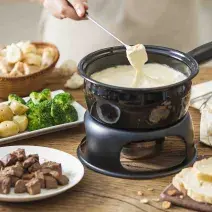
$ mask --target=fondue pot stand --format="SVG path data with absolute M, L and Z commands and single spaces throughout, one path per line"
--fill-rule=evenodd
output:
M 81 75 L 85 80 L 84 87 L 85 97 L 88 109 L 85 116 L 85 123 L 86 137 L 78 148 L 78 156 L 81 161 L 90 168 L 98 172 L 108 175 L 125 178 L 135 178 L 144 179 L 163 176 L 175 173 L 192 163 L 196 157 L 196 149 L 193 140 L 193 129 L 191 119 L 188 111 L 190 99 L 192 80 L 199 72 L 198 63 L 201 64 L 208 61 L 212 58 L 212 41 L 191 51 L 187 54 L 170 48 L 155 46 L 145 46 L 148 54 L 148 63 L 157 63 L 167 65 L 184 74 L 188 78 L 177 83 L 166 86 L 154 88 L 125 88 L 108 85 L 96 81 L 90 78 L 92 74 L 107 68 L 119 65 L 129 65 L 126 55 L 126 48 L 121 46 L 103 49 L 90 54 L 81 60 L 78 67 Z M 121 165 L 120 160 L 121 150 L 123 149 L 125 154 L 130 153 L 129 148 L 132 143 L 140 142 L 143 143 L 150 141 L 155 140 L 155 144 L 150 152 L 146 152 L 144 147 L 144 154 L 154 156 L 154 154 L 161 154 L 166 136 L 177 136 L 182 138 L 185 144 L 185 157 L 182 162 L 172 167 L 154 171 L 131 171 L 127 170 Z

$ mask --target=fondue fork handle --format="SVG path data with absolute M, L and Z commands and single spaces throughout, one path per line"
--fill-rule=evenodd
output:
M 106 29 L 91 17 L 89 16 L 87 12 L 86 13 L 86 17 L 91 21 L 98 26 L 103 30 L 114 38 L 123 45 L 127 48 L 130 46 L 126 44 L 118 38 L 113 34 Z

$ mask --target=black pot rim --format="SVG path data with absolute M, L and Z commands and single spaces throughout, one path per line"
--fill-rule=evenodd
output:
M 125 46 L 120 46 L 110 47 L 98 50 L 91 53 L 86 56 L 79 62 L 78 67 L 79 72 L 82 77 L 86 80 L 98 86 L 102 86 L 111 89 L 119 90 L 124 91 L 136 91 L 151 92 L 167 90 L 176 87 L 183 85 L 184 83 L 192 80 L 199 72 L 199 66 L 197 62 L 193 57 L 188 54 L 171 48 L 158 46 L 150 45 L 145 45 L 145 47 L 147 51 L 147 53 L 152 53 L 164 55 L 169 57 L 180 61 L 188 66 L 191 70 L 191 74 L 185 79 L 179 82 L 169 85 L 157 87 L 149 88 L 135 88 L 121 87 L 105 84 L 92 79 L 88 76 L 86 74 L 84 71 L 84 66 L 87 66 L 97 60 L 103 57 L 110 56 L 110 55 L 123 52 L 124 49 L 125 51 Z

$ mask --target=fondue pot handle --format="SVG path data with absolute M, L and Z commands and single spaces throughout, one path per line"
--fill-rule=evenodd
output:
M 211 42 L 204 44 L 194 49 L 187 53 L 191 56 L 197 61 L 199 65 L 207 62 L 212 59 L 212 42 Z

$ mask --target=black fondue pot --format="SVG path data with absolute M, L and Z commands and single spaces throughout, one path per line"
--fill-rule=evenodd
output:
M 122 129 L 140 129 L 148 130 L 169 127 L 182 119 L 188 111 L 190 99 L 192 80 L 199 72 L 198 64 L 206 62 L 212 58 L 212 42 L 211 42 L 197 48 L 186 54 L 177 50 L 164 47 L 145 45 L 148 55 L 148 63 L 154 63 L 165 64 L 171 67 L 187 76 L 187 78 L 180 82 L 166 86 L 154 88 L 125 88 L 104 84 L 96 81 L 90 78 L 91 74 L 95 73 L 107 68 L 119 65 L 130 65 L 126 56 L 126 50 L 123 46 L 107 48 L 91 53 L 82 59 L 79 64 L 79 71 L 81 75 L 85 79 L 84 88 L 86 101 L 89 113 L 97 121 L 107 126 Z

